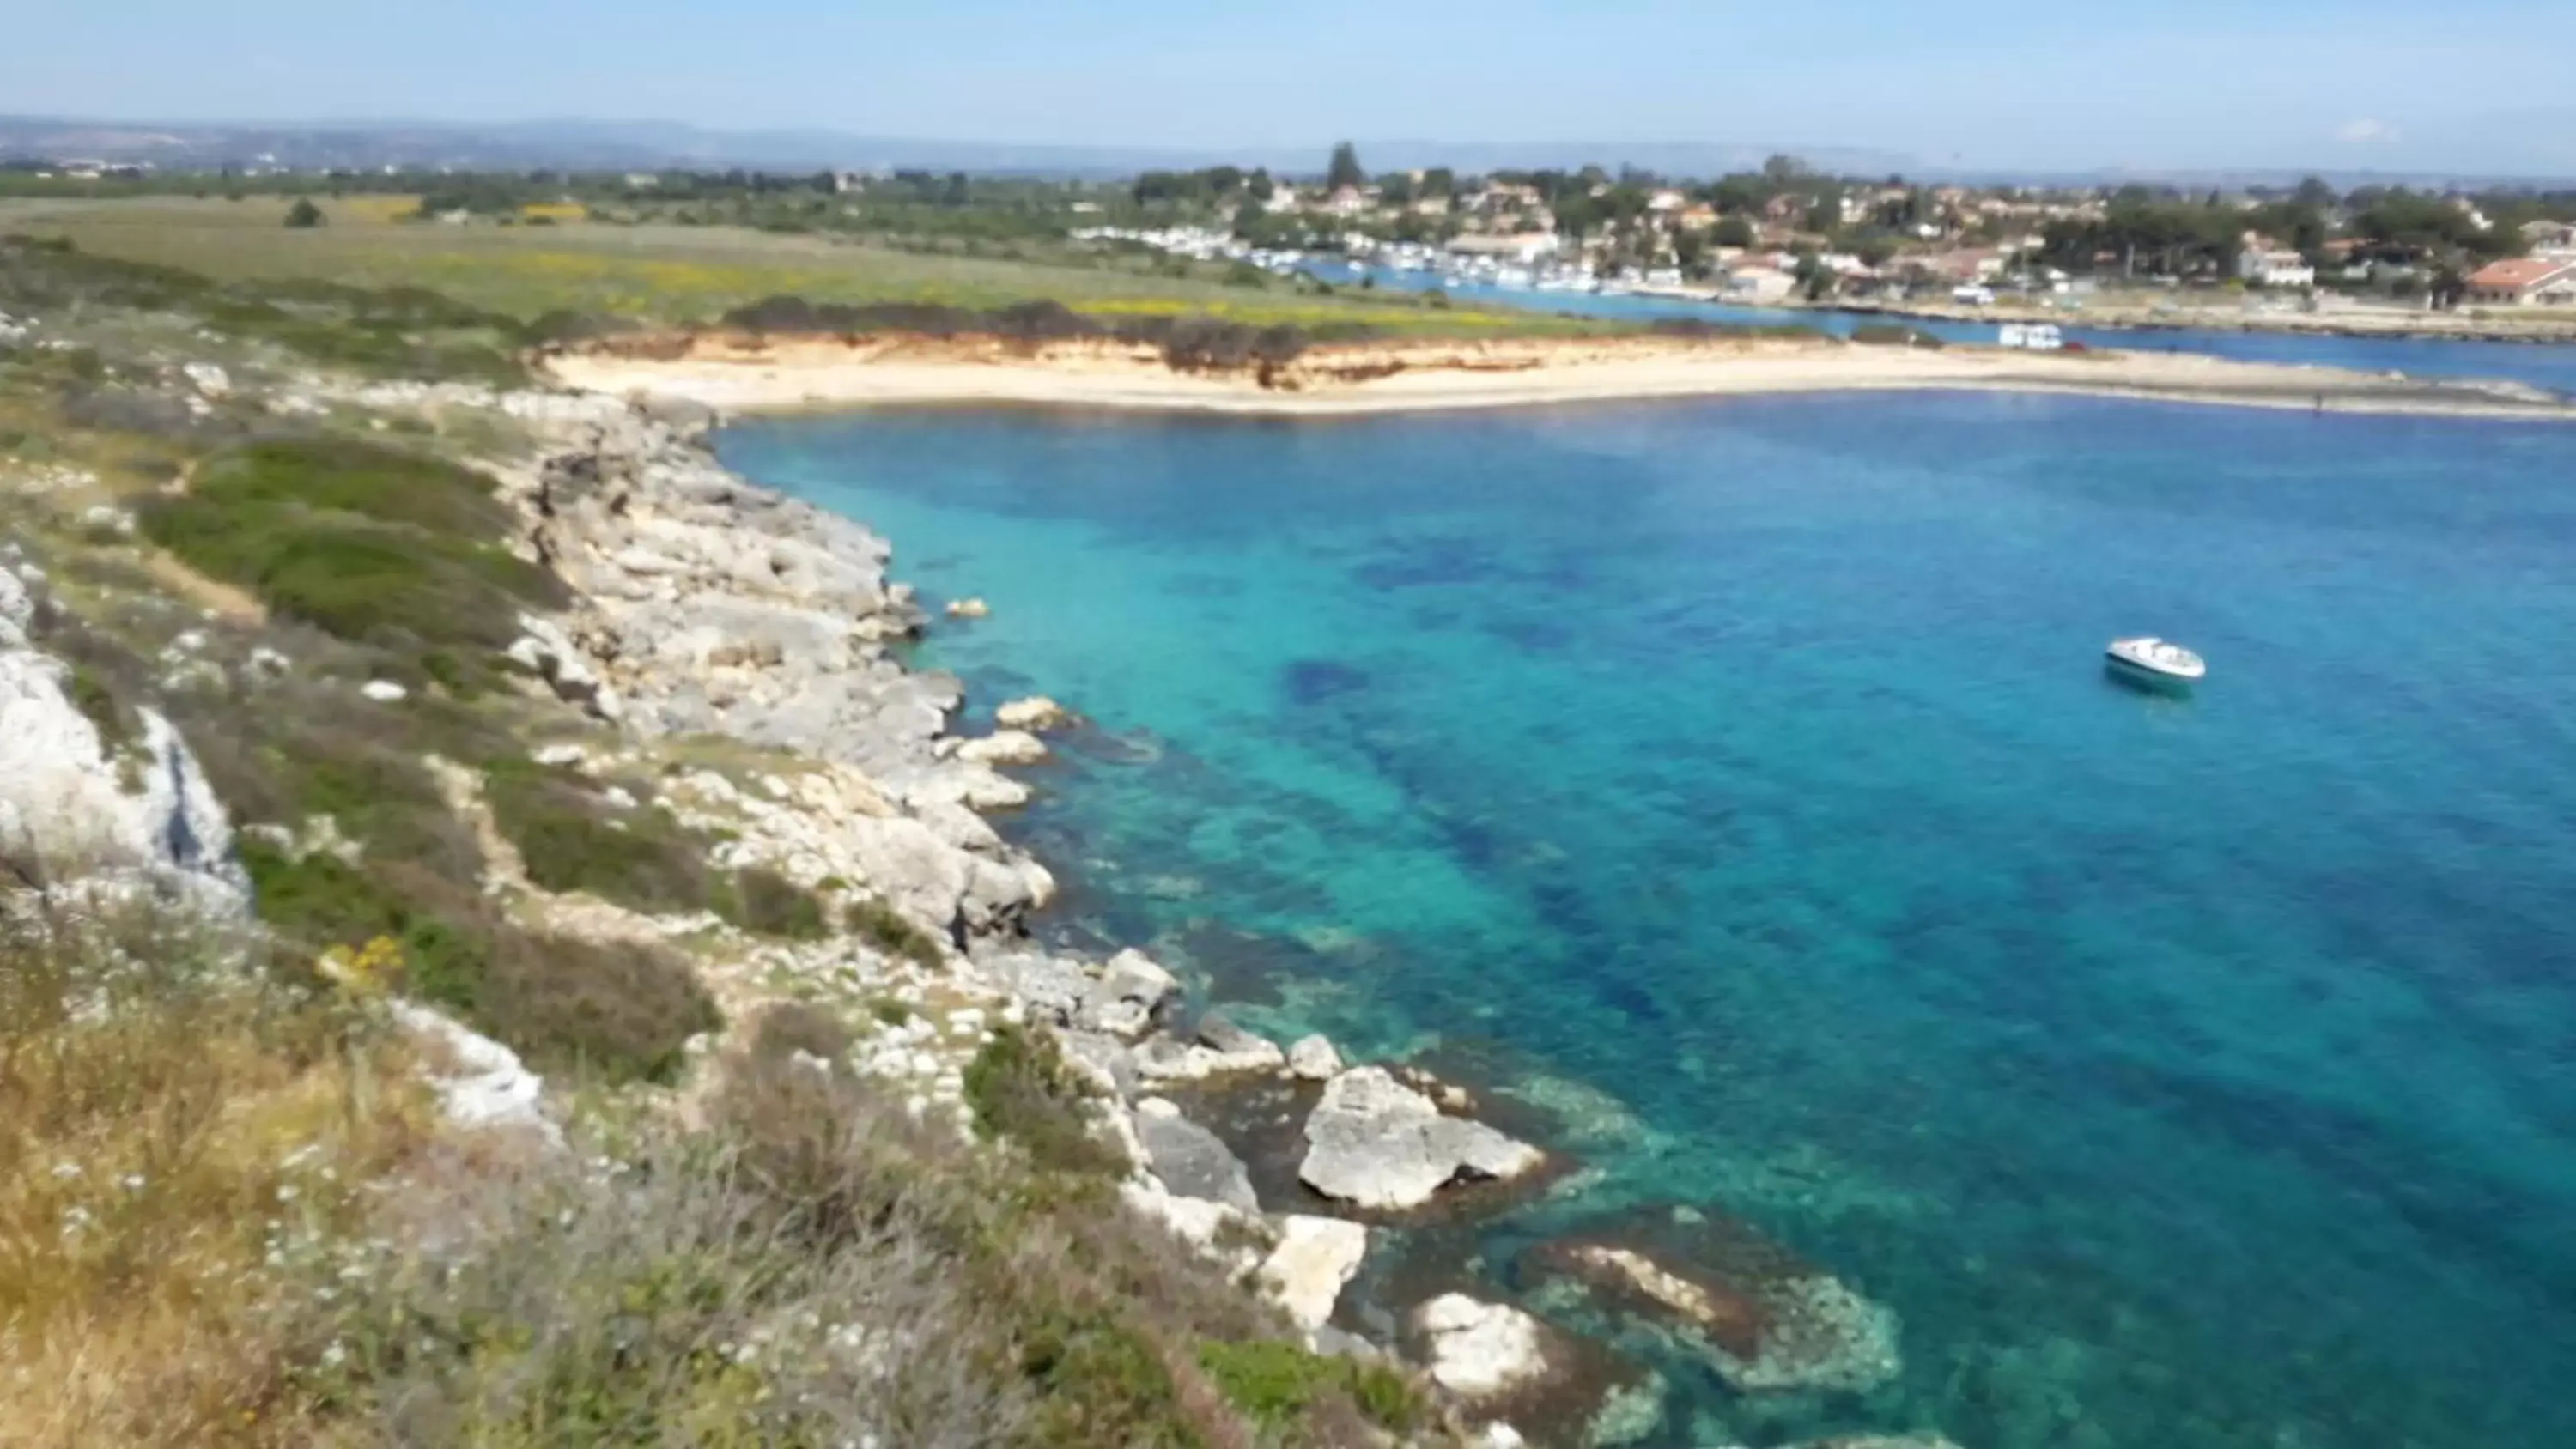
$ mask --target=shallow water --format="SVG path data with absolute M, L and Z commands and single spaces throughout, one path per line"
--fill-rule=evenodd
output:
M 1070 924 L 1164 943 L 1274 1032 L 1316 1026 L 1365 1051 L 1461 1048 L 1571 1112 L 1589 1187 L 1486 1231 L 1494 1263 L 1532 1234 L 1639 1203 L 1696 1203 L 1752 1222 L 1901 1312 L 1908 1372 L 1868 1399 L 1750 1403 L 1679 1367 L 1663 1444 L 1768 1443 L 1820 1428 L 1942 1428 L 1972 1449 L 2571 1445 L 2576 1428 L 2576 744 L 2576 434 L 2545 427 L 2291 415 L 2050 397 L 1779 398 L 1309 423 L 957 411 L 757 422 L 723 437 L 733 465 L 878 525 L 929 594 L 988 598 L 991 619 L 939 630 L 929 657 L 968 676 L 980 704 L 1041 689 L 1093 716 L 1104 735 L 1036 776 L 1046 794 L 1018 829 L 1075 878 Z M 2200 647 L 2214 674 L 2194 698 L 2139 694 L 2101 672 L 2103 639 L 2152 630 Z

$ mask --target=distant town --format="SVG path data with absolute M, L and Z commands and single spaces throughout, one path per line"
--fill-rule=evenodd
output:
M 2194 191 L 2172 186 L 1973 186 L 1827 174 L 1788 154 L 1716 179 L 1668 177 L 1630 167 L 1460 173 L 1443 167 L 1372 173 L 1347 143 L 1309 175 L 1221 166 L 1108 181 L 910 170 L 817 172 L 300 170 L 269 158 L 208 173 L 60 156 L 0 161 L 0 195 L 285 194 L 416 192 L 421 223 L 455 225 L 671 222 L 861 236 L 887 245 L 1028 258 L 1032 249 L 1143 249 L 1256 284 L 1267 276 L 1360 287 L 1653 294 L 1757 305 L 2020 306 L 2080 310 L 2109 294 L 2131 307 L 2241 299 L 2247 310 L 2283 312 L 2576 308 L 2576 189 L 2336 188 L 2314 177 L 2294 185 Z

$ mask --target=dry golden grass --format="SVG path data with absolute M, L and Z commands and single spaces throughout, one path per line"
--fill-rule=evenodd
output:
M 301 1246 L 350 1229 L 369 1203 L 364 1184 L 381 1179 L 425 1140 L 428 1107 L 399 1049 L 360 1004 L 263 985 L 230 965 L 234 946 L 202 928 L 132 916 L 100 922 L 62 913 L 5 926 L 0 942 L 0 1443 L 31 1446 L 274 1444 L 307 1442 L 306 1415 L 282 1370 L 280 1296 Z

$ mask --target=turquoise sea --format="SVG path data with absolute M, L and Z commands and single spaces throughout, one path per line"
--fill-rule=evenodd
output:
M 748 422 L 720 440 L 733 466 L 878 526 L 929 597 L 984 596 L 990 619 L 936 629 L 924 660 L 966 676 L 978 706 L 1043 690 L 1092 717 L 1015 828 L 1073 881 L 1057 929 L 1154 942 L 1265 1029 L 1322 1028 L 1361 1052 L 1434 1051 L 1561 1117 L 1556 1138 L 1591 1169 L 1577 1191 L 1479 1230 L 1498 1274 L 1531 1238 L 1643 1204 L 1685 1204 L 1754 1226 L 1900 1311 L 1907 1372 L 1867 1398 L 1754 1402 L 1677 1363 L 1662 1445 L 1771 1444 L 1826 1430 L 1941 1428 L 1970 1449 L 2565 1449 L 2576 1431 L 2576 430 L 2057 398 L 1929 395 L 1756 399 L 1316 422 L 933 410 Z M 2101 644 L 2139 631 L 2200 647 L 2214 672 L 2194 698 L 2141 694 L 2104 674 Z

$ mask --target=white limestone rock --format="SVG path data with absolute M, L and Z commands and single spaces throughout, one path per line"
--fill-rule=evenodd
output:
M 544 681 L 559 699 L 577 706 L 605 722 L 622 721 L 625 706 L 615 690 L 597 674 L 582 651 L 553 622 L 535 614 L 522 613 L 518 622 L 523 635 L 505 651 L 508 658 Z
M 974 763 L 993 765 L 1027 765 L 1044 761 L 1049 753 L 1047 746 L 1033 734 L 1024 731 L 1005 729 L 988 736 L 964 741 L 956 748 L 956 757 Z
M 1368 1232 L 1364 1226 L 1344 1220 L 1310 1215 L 1291 1215 L 1281 1220 L 1279 1241 L 1259 1270 L 1263 1281 L 1300 1327 L 1310 1332 L 1328 1323 L 1342 1290 L 1356 1274 L 1367 1252 Z
M 1310 1148 L 1300 1168 L 1300 1179 L 1327 1196 L 1375 1210 L 1409 1209 L 1428 1203 L 1440 1189 L 1459 1180 L 1506 1179 L 1531 1171 L 1544 1162 L 1544 1153 L 1483 1124 L 1442 1114 L 1432 1100 L 1400 1082 L 1382 1067 L 1359 1067 L 1344 1072 L 1327 1084 L 1303 1131 Z
M 1328 1038 L 1321 1034 L 1312 1034 L 1299 1040 L 1290 1046 L 1287 1053 L 1288 1068 L 1299 1079 L 1312 1081 L 1328 1081 L 1345 1069 L 1339 1052 Z
M 95 725 L 67 696 L 61 665 L 33 650 L 0 648 L 0 830 L 0 855 L 16 855 L 51 879 L 70 879 L 101 872 L 140 872 L 184 890 L 202 908 L 233 915 L 247 906 L 247 880 L 232 858 L 232 833 L 224 811 L 184 741 L 164 717 L 149 708 L 137 710 L 137 737 L 111 749 Z M 0 631 L 23 640 L 23 607 L 0 596 Z
M 1222 1202 L 1175 1195 L 1152 1178 L 1132 1179 L 1120 1184 L 1120 1198 L 1130 1209 L 1162 1224 L 1177 1238 L 1209 1256 L 1225 1256 L 1217 1246 L 1218 1235 L 1230 1228 L 1250 1238 L 1261 1220 L 1256 1216 Z
M 1170 972 L 1140 951 L 1130 948 L 1113 955 L 1097 981 L 1087 990 L 1077 1014 L 1076 1026 L 1132 1041 L 1149 1034 L 1181 995 L 1180 985 Z
M 1424 1336 L 1432 1378 L 1450 1391 L 1470 1400 L 1496 1397 L 1538 1379 L 1550 1371 L 1540 1323 L 1525 1312 L 1508 1306 L 1484 1302 L 1453 1292 L 1425 1303 L 1415 1314 L 1415 1327 Z
M 396 1017 L 406 1028 L 436 1045 L 427 1062 L 431 1081 L 446 1117 L 461 1126 L 480 1129 L 519 1129 L 531 1131 L 550 1144 L 561 1145 L 560 1129 L 542 1111 L 543 1083 L 509 1048 L 468 1028 L 437 1011 L 408 1001 L 392 1003 Z
M 1043 731 L 1060 727 L 1070 721 L 1072 715 L 1053 699 L 1043 696 L 1032 696 L 1003 703 L 995 711 L 996 724 L 1005 730 Z

